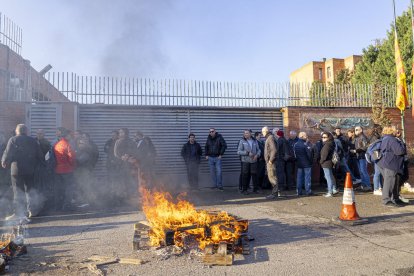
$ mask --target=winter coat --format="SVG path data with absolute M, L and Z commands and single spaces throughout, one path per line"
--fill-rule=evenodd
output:
M 365 134 L 361 133 L 355 139 L 355 147 L 357 159 L 365 159 L 365 154 L 369 144 L 367 137 L 366 138 Z
M 108 168 L 120 165 L 119 164 L 119 159 L 116 158 L 114 152 L 114 151 L 116 140 L 111 139 L 107 140 L 104 147 L 104 151 L 107 155 L 107 163 L 106 161 L 107 168 Z
M 286 161 L 293 162 L 295 161 L 294 146 L 299 140 L 299 138 L 297 137 L 294 139 L 288 139 L 288 153 L 290 158 Z
M 141 139 L 137 140 L 135 140 L 137 149 L 136 154 L 136 158 L 142 162 L 149 164 L 153 163 L 155 161 L 156 155 L 156 150 L 154 145 L 150 137 L 146 136 Z
M 189 142 L 188 142 L 184 144 L 181 151 L 181 155 L 186 163 L 191 162 L 195 162 L 200 163 L 200 161 L 202 153 L 202 149 L 199 143 L 195 142 L 192 144 Z M 193 149 L 192 151 L 192 147 L 194 147 Z M 194 155 L 191 154 L 194 153 Z
M 313 153 L 314 161 L 319 162 L 320 160 L 321 151 L 323 146 L 323 142 L 320 140 L 318 141 L 317 141 L 313 147 Z
M 250 146 L 249 141 L 244 138 L 239 141 L 239 143 L 237 153 L 241 158 L 241 162 L 248 163 L 256 163 L 261 154 L 258 142 L 254 139 L 251 139 L 252 143 L 252 146 Z M 256 160 L 253 159 L 254 156 L 256 156 Z M 252 153 L 253 157 L 249 155 Z
M 287 161 L 291 158 L 294 157 L 289 155 L 289 148 L 288 141 L 283 137 L 279 137 L 276 142 L 277 142 L 277 160 L 282 161 Z
M 54 151 L 56 162 L 55 172 L 58 174 L 63 174 L 72 173 L 74 170 L 76 166 L 76 156 L 75 152 L 72 148 L 72 147 L 69 143 L 65 138 L 62 138 L 61 140 L 56 143 L 54 147 Z
M 261 140 L 257 140 L 259 148 L 261 153 L 259 158 L 258 159 L 259 162 L 264 162 L 264 153 L 265 141 Z
M 400 141 L 392 135 L 384 135 L 382 140 L 380 149 L 382 153 L 382 158 L 377 162 L 378 166 L 382 168 L 386 168 L 396 172 L 400 174 L 404 174 L 404 156 L 406 153 L 405 145 Z
M 264 158 L 267 164 L 270 160 L 273 164 L 275 162 L 277 154 L 277 147 L 275 139 L 273 135 L 269 133 L 266 136 L 266 140 L 264 150 Z
M 39 139 L 36 138 L 36 140 L 39 145 L 41 149 L 41 151 L 44 157 L 47 153 L 48 153 L 51 148 L 51 143 L 46 139 L 45 138 Z
M 312 146 L 302 139 L 298 139 L 298 141 L 294 144 L 293 148 L 297 166 L 299 168 L 311 168 L 313 164 L 313 153 Z
M 30 175 L 34 174 L 36 166 L 41 163 L 44 163 L 44 156 L 43 156 L 39 145 L 35 139 L 29 136 L 25 135 L 18 135 L 9 139 L 1 160 L 7 164 L 7 165 L 11 165 L 11 175 Z
M 224 139 L 221 134 L 217 133 L 213 139 L 209 134 L 205 146 L 205 155 L 208 156 L 215 157 L 224 155 L 224 153 L 227 147 L 226 141 Z
M 333 140 L 329 140 L 324 143 L 323 144 L 320 155 L 320 160 L 319 162 L 322 168 L 333 168 L 333 166 L 332 157 L 335 150 L 335 143 Z
M 128 137 L 120 139 L 119 139 L 115 142 L 114 151 L 115 158 L 116 157 L 120 159 L 126 154 L 133 157 L 137 157 L 137 145 L 133 140 Z

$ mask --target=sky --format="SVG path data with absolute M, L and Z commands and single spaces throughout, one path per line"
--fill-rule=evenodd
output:
M 79 75 L 131 77 L 161 79 L 211 80 L 234 81 L 287 82 L 291 72 L 311 61 L 333 58 L 342 58 L 355 54 L 362 54 L 362 50 L 376 39 L 385 37 L 393 18 L 392 0 L 293 0 L 287 1 L 271 0 L 92 0 L 0 0 L 0 12 L 8 17 L 23 29 L 22 56 L 30 61 L 35 69 L 40 70 L 48 64 L 53 66 L 52 72 L 73 72 Z M 396 0 L 396 11 L 398 16 L 409 7 L 410 0 Z

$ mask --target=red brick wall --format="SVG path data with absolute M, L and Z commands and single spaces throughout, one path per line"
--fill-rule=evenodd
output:
M 18 102 L 0 102 L 0 131 L 4 132 L 9 138 L 16 127 L 16 125 L 21 123 L 25 123 L 26 117 L 25 111 L 26 109 L 26 103 Z

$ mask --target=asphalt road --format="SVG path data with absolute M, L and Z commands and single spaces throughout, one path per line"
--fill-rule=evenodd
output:
M 291 192 L 284 199 L 270 201 L 264 199 L 263 195 L 240 195 L 235 188 L 228 188 L 224 192 L 205 190 L 187 195 L 189 200 L 196 203 L 197 208 L 220 209 L 249 220 L 249 232 L 255 239 L 251 244 L 251 255 L 236 255 L 233 265 L 225 267 L 203 265 L 196 256 L 164 254 L 165 250 L 132 251 L 133 223 L 145 219 L 141 211 L 131 207 L 119 208 L 108 208 L 104 211 L 81 211 L 70 214 L 58 214 L 33 218 L 28 226 L 26 242 L 28 246 L 28 254 L 14 259 L 8 273 L 24 275 L 95 275 L 85 268 L 87 258 L 95 254 L 112 257 L 131 257 L 143 260 L 143 265 L 110 264 L 101 267 L 106 275 L 311 275 L 414 275 L 414 196 L 405 196 L 412 199 L 411 204 L 403 208 L 389 208 L 381 206 L 380 197 L 369 194 L 356 194 L 357 209 L 360 216 L 366 219 L 366 223 L 359 225 L 351 225 L 338 222 L 337 218 L 341 208 L 342 196 L 327 199 L 322 197 L 323 191 L 317 196 L 296 198 Z M 8 227 L 3 225 L 0 230 L 7 231 Z

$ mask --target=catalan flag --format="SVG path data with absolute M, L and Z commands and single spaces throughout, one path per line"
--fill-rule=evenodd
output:
M 397 87 L 396 106 L 402 111 L 404 111 L 407 107 L 409 105 L 408 100 L 408 96 L 406 80 L 406 76 L 404 71 L 404 67 L 398 42 L 396 30 L 395 32 L 395 57 L 397 76 Z

